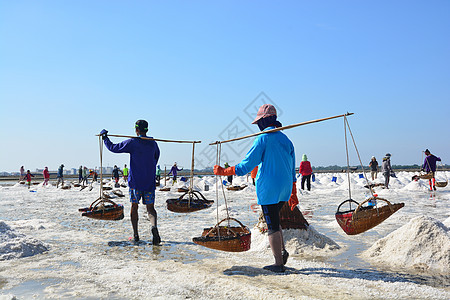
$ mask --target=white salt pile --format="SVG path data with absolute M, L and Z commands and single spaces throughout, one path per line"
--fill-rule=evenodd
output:
M 48 250 L 48 247 L 41 242 L 35 239 L 27 237 L 25 235 L 18 233 L 14 230 L 8 225 L 4 222 L 0 222 L 0 261 L 18 258 L 31 256 L 42 253 Z
M 313 254 L 318 256 L 338 254 L 334 251 L 342 248 L 339 245 L 331 239 L 315 230 L 312 226 L 308 226 L 307 230 L 291 229 L 283 230 L 283 236 L 286 249 L 292 254 Z M 259 229 L 255 227 L 252 231 L 252 250 L 259 251 L 269 248 L 267 233 L 261 233 Z
M 409 269 L 416 269 L 432 271 L 447 274 L 450 272 L 450 229 L 439 221 L 433 218 L 425 216 L 420 216 L 413 219 L 407 224 L 398 229 L 387 236 L 379 240 L 371 247 L 361 255 L 373 262 Z

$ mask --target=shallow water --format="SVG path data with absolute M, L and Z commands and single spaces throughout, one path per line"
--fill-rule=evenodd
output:
M 446 299 L 449 295 L 450 279 L 445 276 L 409 270 L 398 270 L 368 263 L 357 255 L 380 239 L 417 216 L 428 215 L 442 221 L 450 216 L 450 189 L 447 187 L 432 193 L 428 192 L 424 184 L 410 186 L 410 174 L 406 173 L 393 183 L 390 190 L 378 189 L 378 195 L 392 202 L 404 202 L 405 206 L 377 227 L 359 235 L 349 237 L 340 229 L 334 217 L 337 206 L 348 197 L 347 183 L 340 173 L 338 183 L 331 183 L 330 174 L 318 174 L 311 192 L 299 192 L 300 209 L 311 226 L 340 245 L 341 250 L 329 251 L 311 249 L 300 254 L 292 254 L 288 263 L 289 268 L 282 286 L 276 277 L 261 270 L 261 266 L 272 263 L 270 250 L 253 243 L 250 251 L 239 253 L 227 253 L 201 247 L 192 242 L 192 237 L 201 235 L 203 228 L 212 226 L 227 214 L 220 190 L 219 205 L 215 203 L 212 208 L 188 214 L 172 213 L 166 209 L 164 200 L 182 195 L 176 192 L 157 192 L 156 208 L 158 212 L 158 225 L 163 242 L 159 247 L 151 245 L 150 227 L 144 216 L 144 207 L 140 208 L 140 236 L 144 242 L 137 246 L 127 240 L 132 235 L 127 197 L 112 199 L 125 205 L 125 219 L 120 221 L 101 221 L 82 217 L 77 208 L 85 207 L 99 197 L 98 186 L 91 191 L 75 189 L 59 190 L 54 187 L 32 186 L 33 193 L 23 186 L 0 187 L 0 215 L 11 227 L 50 246 L 50 251 L 35 256 L 0 262 L 0 285 L 2 295 L 15 295 L 21 298 L 110 298 L 114 299 L 155 297 L 160 298 L 207 298 L 250 299 L 275 297 L 294 298 L 327 298 L 335 296 L 350 298 L 384 298 L 401 297 L 412 291 L 419 298 Z M 259 212 L 253 187 L 250 185 L 242 191 L 225 191 L 229 214 L 250 227 L 257 223 Z M 363 188 L 364 181 L 355 179 L 353 183 L 352 198 L 361 202 L 368 190 Z M 202 192 L 206 198 L 216 200 L 216 193 L 212 178 L 205 177 L 196 181 L 197 187 L 202 187 L 207 179 L 211 190 Z M 358 286 L 365 286 L 364 294 L 353 295 L 351 291 Z M 402 291 L 392 292 L 392 284 L 402 284 Z M 299 280 L 310 287 L 304 290 L 298 287 Z M 233 182 L 248 184 L 243 176 Z M 232 288 L 232 292 L 225 288 L 228 284 Z M 126 196 L 128 190 L 121 189 Z M 168 287 L 167 282 L 174 282 Z

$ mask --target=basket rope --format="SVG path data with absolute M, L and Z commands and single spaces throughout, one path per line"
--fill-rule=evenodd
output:
M 351 188 L 350 175 L 349 154 L 348 148 L 347 133 L 347 129 L 350 135 L 358 157 L 358 159 L 364 175 L 364 177 L 371 193 L 373 199 L 374 197 L 375 199 L 373 187 L 371 187 L 366 175 L 366 174 L 356 143 L 353 135 L 351 130 L 346 116 L 345 115 L 343 116 L 344 122 L 344 129 L 345 143 L 347 162 L 347 171 L 348 185 L 349 199 L 353 199 L 351 197 Z M 351 210 L 351 202 L 349 202 L 350 208 Z

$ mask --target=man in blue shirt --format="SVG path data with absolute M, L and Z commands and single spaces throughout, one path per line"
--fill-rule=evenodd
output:
M 279 210 L 288 200 L 292 210 L 298 203 L 296 188 L 295 159 L 295 154 L 293 144 L 285 134 L 280 131 L 275 132 L 257 135 L 252 147 L 247 154 L 243 161 L 236 165 L 225 169 L 217 165 L 214 166 L 214 174 L 227 176 L 234 175 L 242 176 L 250 172 L 257 166 L 259 167 L 256 179 L 256 185 L 257 201 L 261 206 L 268 228 L 268 237 L 270 246 L 275 260 L 275 264 L 263 268 L 275 272 L 284 272 L 286 263 L 289 255 L 284 246 L 284 242 L 280 224 Z M 277 127 L 281 127 L 281 123 L 276 120 L 276 110 L 274 106 L 269 104 L 264 104 L 259 108 L 256 119 L 251 124 L 257 124 L 261 131 L 266 131 Z
M 155 197 L 155 178 L 156 166 L 160 155 L 160 151 L 155 140 L 136 138 L 132 138 L 117 144 L 113 144 L 107 136 L 107 132 L 104 128 L 100 133 L 103 137 L 106 148 L 112 152 L 117 153 L 130 153 L 130 167 L 129 171 L 128 182 L 131 206 L 131 211 L 130 215 L 134 234 L 134 240 L 139 242 L 138 225 L 138 205 L 141 198 L 146 207 L 152 228 L 151 229 L 153 237 L 153 245 L 158 245 L 161 241 L 157 227 L 157 214 L 154 207 Z M 135 132 L 138 137 L 147 137 L 148 125 L 147 121 L 143 120 L 138 120 L 135 125 Z

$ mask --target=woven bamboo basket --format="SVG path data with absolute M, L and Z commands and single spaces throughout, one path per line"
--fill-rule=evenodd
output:
M 172 189 L 169 187 L 163 187 L 165 188 L 161 188 L 158 190 L 163 191 L 169 191 Z
M 404 203 L 391 204 L 388 200 L 377 197 L 372 197 L 367 199 L 360 204 L 351 199 L 345 201 L 340 204 L 335 215 L 337 222 L 347 235 L 355 235 L 366 231 L 380 224 L 398 210 L 404 206 Z M 379 208 L 363 207 L 362 205 L 372 200 L 380 200 L 384 201 L 388 204 Z M 349 202 L 357 204 L 357 209 L 340 212 L 340 209 L 343 204 Z
M 184 187 L 180 187 L 182 188 L 178 188 L 177 191 L 179 192 L 183 192 L 184 193 L 189 191 L 189 189 Z
M 227 190 L 231 190 L 235 191 L 242 190 L 247 187 L 247 185 L 243 185 L 241 186 L 231 186 L 227 187 Z
M 213 249 L 222 251 L 233 252 L 241 252 L 249 250 L 251 245 L 251 233 L 248 227 L 244 226 L 241 222 L 236 219 L 232 218 L 226 218 L 221 221 L 215 226 L 210 228 L 205 228 L 203 232 L 201 237 L 194 237 L 193 242 L 202 246 Z M 236 227 L 228 226 L 219 226 L 222 222 L 232 220 L 238 223 L 241 226 L 234 226 Z
M 103 190 L 111 190 L 114 189 L 110 186 L 103 186 Z
M 448 183 L 448 181 L 442 181 L 440 182 L 436 181 L 435 184 L 437 187 L 446 187 Z
M 120 197 L 125 197 L 125 196 L 121 190 L 113 190 L 112 193 L 117 196 Z
M 301 229 L 306 230 L 309 225 L 308 223 L 301 212 L 297 206 L 292 211 L 287 201 L 285 203 L 280 211 L 280 224 L 283 230 L 284 229 Z
M 284 229 L 297 229 L 306 230 L 309 224 L 306 220 L 301 212 L 297 206 L 292 211 L 287 201 L 280 211 L 280 226 Z M 268 228 L 265 219 L 264 214 L 261 212 L 256 226 L 262 233 L 267 232 Z
M 71 189 L 71 185 L 65 185 L 60 188 L 62 189 Z
M 364 185 L 365 188 L 371 189 L 369 188 L 381 187 L 385 185 L 384 183 L 370 183 L 372 184 Z
M 82 216 L 84 216 L 95 219 L 104 220 L 120 220 L 124 218 L 124 208 L 122 204 L 117 204 L 111 200 L 102 198 L 99 198 L 93 202 L 90 207 L 78 209 L 82 212 Z
M 196 191 L 189 191 L 184 194 L 178 198 L 166 200 L 168 210 L 173 212 L 182 213 L 186 213 L 193 212 L 211 207 L 214 202 L 213 200 L 207 200 L 200 192 Z M 184 198 L 187 194 L 188 198 Z

